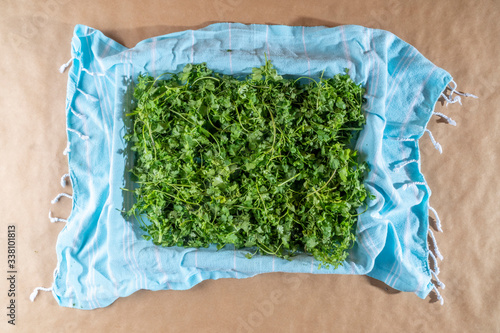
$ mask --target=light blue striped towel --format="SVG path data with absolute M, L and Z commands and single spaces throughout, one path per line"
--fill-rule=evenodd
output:
M 71 214 L 57 241 L 57 266 L 51 291 L 61 306 L 90 309 L 108 306 L 119 297 L 125 297 L 138 290 L 187 289 L 206 279 L 231 278 L 244 278 L 267 272 L 293 272 L 327 274 L 367 274 L 398 290 L 414 292 L 424 299 L 434 287 L 429 260 L 436 257 L 429 251 L 427 240 L 429 231 L 428 216 L 430 191 L 421 172 L 418 140 L 424 133 L 438 98 L 452 79 L 447 72 L 435 66 L 413 47 L 389 32 L 357 26 L 342 26 L 333 28 L 251 25 L 220 23 L 198 30 L 188 30 L 145 40 L 130 49 L 103 35 L 100 31 L 81 25 L 75 27 L 72 45 L 73 64 L 69 71 L 66 105 L 69 173 L 73 188 L 73 205 Z M 228 246 L 216 252 L 215 246 L 200 249 L 175 247 L 161 248 L 143 239 L 138 224 L 124 219 L 120 210 L 131 205 L 133 198 L 120 188 L 131 186 L 127 170 L 124 115 L 130 109 L 131 83 L 141 73 L 159 74 L 181 70 L 185 64 L 206 62 L 209 68 L 227 74 L 249 74 L 252 68 L 263 64 L 265 53 L 281 74 L 318 77 L 324 69 L 325 78 L 344 71 L 346 67 L 354 81 L 366 87 L 366 125 L 357 142 L 357 148 L 366 159 L 371 170 L 365 184 L 376 197 L 370 201 L 368 211 L 360 216 L 356 229 L 357 240 L 345 264 L 337 269 L 318 269 L 318 262 L 303 254 L 288 262 L 268 255 L 245 259 L 246 250 L 236 250 Z

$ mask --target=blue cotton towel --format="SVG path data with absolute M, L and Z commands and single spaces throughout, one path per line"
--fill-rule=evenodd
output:
M 58 237 L 56 249 L 58 262 L 51 291 L 61 306 L 90 309 L 108 306 L 119 297 L 125 297 L 138 290 L 187 289 L 206 279 L 231 278 L 244 278 L 267 272 L 293 272 L 327 274 L 367 274 L 398 290 L 414 292 L 424 299 L 433 287 L 428 260 L 428 204 L 430 193 L 420 169 L 418 139 L 423 135 L 437 99 L 452 79 L 447 72 L 431 63 L 413 47 L 389 32 L 357 26 L 342 26 L 333 28 L 250 25 L 220 22 L 199 30 L 188 30 L 145 40 L 130 49 L 103 35 L 100 31 L 81 25 L 75 27 L 72 45 L 73 64 L 69 71 L 66 105 L 69 173 L 73 188 L 73 206 L 68 222 Z M 352 79 L 366 87 L 366 102 L 364 106 L 367 122 L 357 142 L 357 148 L 368 163 L 371 170 L 365 183 L 376 198 L 370 201 L 368 210 L 359 217 L 356 233 L 357 240 L 346 262 L 337 269 L 318 269 L 318 262 L 305 254 L 288 261 L 269 256 L 257 256 L 252 259 L 245 258 L 246 251 L 229 247 L 216 251 L 215 246 L 200 249 L 175 247 L 163 248 L 143 239 L 137 223 L 125 220 L 120 211 L 133 203 L 133 197 L 120 189 L 131 186 L 127 171 L 129 167 L 126 152 L 124 114 L 130 110 L 131 84 L 141 72 L 154 75 L 181 70 L 185 64 L 206 62 L 209 68 L 227 74 L 249 74 L 252 68 L 263 65 L 265 53 L 280 74 L 319 77 L 325 69 L 324 76 L 329 77 L 348 69 Z

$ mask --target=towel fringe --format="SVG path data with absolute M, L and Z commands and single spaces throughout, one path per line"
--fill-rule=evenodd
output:
M 85 141 L 89 139 L 89 136 L 85 135 L 84 135 L 78 131 L 70 128 L 67 128 L 67 130 L 76 134 L 80 137 L 79 138 Z
M 460 96 L 478 98 L 476 95 L 468 93 L 462 93 L 457 91 L 457 85 L 455 81 L 451 80 L 448 86 L 451 91 L 447 97 L 444 93 L 441 93 L 441 96 L 447 101 L 446 106 L 448 106 L 448 104 L 452 104 L 457 102 L 461 105 L 462 105 Z M 453 98 L 451 97 L 454 93 L 458 95 L 460 95 Z M 450 85 L 453 84 L 453 86 Z
M 70 199 L 72 199 L 74 198 L 70 195 L 66 193 L 60 193 L 50 202 L 53 204 L 57 203 L 60 199 L 62 197 L 66 197 Z
M 437 257 L 438 258 L 442 261 L 444 258 L 440 252 L 438 248 L 436 240 L 432 231 L 429 227 L 428 229 L 428 233 L 430 234 L 431 239 L 433 243 L 433 245 L 434 251 Z
M 84 95 L 87 100 L 98 101 L 98 98 L 95 97 L 91 95 L 86 93 L 82 90 L 80 88 L 76 88 L 76 90 L 77 90 L 83 95 Z
M 86 68 L 82 67 L 81 69 L 85 72 L 89 74 L 89 75 L 96 76 L 105 76 L 105 74 L 101 73 L 97 73 L 88 71 Z
M 451 88 L 450 97 L 454 93 L 458 95 L 460 95 L 466 97 L 472 97 L 477 99 L 479 97 L 473 94 L 468 93 L 464 93 L 457 91 L 457 85 L 455 81 L 453 80 L 451 80 L 449 86 L 452 82 L 454 86 L 453 88 L 449 87 Z
M 400 169 L 409 164 L 417 162 L 416 163 L 420 162 L 416 159 L 410 159 L 412 160 L 408 160 L 400 163 L 393 167 L 394 172 L 395 171 Z
M 418 182 L 414 181 L 416 182 L 411 182 L 403 184 L 402 189 L 404 190 L 406 190 L 410 187 L 408 186 L 416 185 L 414 186 L 419 185 L 426 185 L 426 183 L 424 182 Z
M 447 121 L 450 125 L 455 126 L 457 125 L 455 121 L 449 117 L 442 113 L 438 112 L 433 112 L 434 115 L 441 117 Z
M 433 271 L 431 269 L 431 274 L 433 275 L 435 280 L 437 284 L 440 288 L 445 289 L 445 284 L 441 282 L 437 276 L 437 274 Z
M 451 80 L 451 81 L 448 85 L 451 90 L 450 94 L 449 94 L 448 98 L 451 99 L 451 97 L 456 91 L 457 85 L 455 81 L 453 80 Z M 460 96 L 455 96 L 452 103 L 459 102 L 460 105 L 462 105 Z M 454 86 L 453 88 L 449 85 L 451 85 L 452 82 Z M 448 106 L 448 103 L 447 104 Z
M 441 222 L 439 217 L 435 209 L 429 206 L 429 211 L 430 209 L 433 213 L 435 217 L 436 221 L 436 227 L 439 232 L 443 232 L 442 228 L 441 227 Z
M 65 72 L 66 69 L 70 66 L 74 59 L 74 57 L 72 57 L 69 61 L 64 64 L 60 66 L 59 71 L 61 74 Z
M 434 278 L 433 288 L 441 305 L 444 305 L 444 300 L 437 287 L 438 286 L 445 290 L 445 284 L 440 281 L 438 277 L 439 271 L 438 263 L 436 255 L 440 260 L 444 259 L 438 248 L 434 233 L 429 226 L 428 231 L 436 256 L 429 250 L 428 252 L 430 258 L 433 262 L 434 269 L 430 269 L 431 273 Z M 447 101 L 446 106 L 457 102 L 462 105 L 460 96 L 478 98 L 476 95 L 468 93 L 464 93 L 457 91 L 457 85 L 455 81 L 451 80 L 448 86 L 451 91 L 447 97 L 442 91 L 441 96 Z M 440 219 L 435 209 L 429 206 L 429 210 L 433 212 L 436 220 L 436 229 L 442 233 L 441 223 Z M 442 113 L 437 112 L 433 112 L 433 115 L 439 116 L 446 120 L 450 125 L 456 126 L 456 122 L 452 119 Z M 435 148 L 442 154 L 442 148 L 440 144 L 436 142 L 431 132 L 427 129 L 424 130 L 429 134 L 429 136 Z M 453 94 L 457 95 L 452 98 Z M 406 183 L 403 188 L 407 187 Z M 405 163 L 401 166 L 407 165 Z
M 70 107 L 71 108 L 69 108 L 72 113 L 77 117 L 82 120 L 86 119 L 86 116 L 80 113 L 75 111 L 74 109 Z
M 438 275 L 439 275 L 440 271 L 439 269 L 437 260 L 435 256 L 432 252 L 433 251 L 429 251 L 429 255 L 431 258 L 433 262 L 434 270 L 435 274 Z
M 51 223 L 60 222 L 66 222 L 67 224 L 68 220 L 60 218 L 54 217 L 53 217 L 51 212 L 49 209 L 49 214 L 48 216 Z
M 401 141 L 406 141 L 404 142 L 409 141 L 416 141 L 416 139 L 410 138 L 397 138 L 394 140 Z
M 476 99 L 480 98 L 479 97 L 473 94 L 469 93 L 463 93 L 456 91 L 455 92 L 456 94 L 467 97 L 471 97 Z
M 66 179 L 67 178 L 71 177 L 70 176 L 70 175 L 71 174 L 68 173 L 64 174 L 61 178 L 60 183 L 62 187 L 66 187 L 67 184 Z
M 457 102 L 460 104 L 461 104 L 461 98 L 459 96 L 455 96 L 452 100 L 449 96 L 447 96 L 443 93 L 441 93 L 441 96 L 447 101 L 446 106 L 448 106 L 448 104 L 453 104 Z M 451 94 L 450 95 L 451 97 Z
M 442 153 L 442 148 L 440 144 L 435 140 L 430 130 L 429 129 L 425 129 L 426 130 L 424 131 L 428 133 L 431 140 L 434 146 L 440 153 L 441 155 Z
M 36 287 L 32 293 L 30 295 L 30 301 L 33 302 L 37 296 L 39 291 L 52 291 L 53 287 L 51 286 L 50 288 L 40 287 Z
M 443 298 L 439 292 L 436 286 L 434 285 L 433 284 L 433 289 L 437 296 L 437 298 L 440 302 L 441 306 L 442 305 L 444 304 L 444 300 Z
M 63 155 L 67 155 L 70 151 L 71 152 L 70 146 L 70 142 L 68 140 L 67 145 L 64 151 L 63 150 Z

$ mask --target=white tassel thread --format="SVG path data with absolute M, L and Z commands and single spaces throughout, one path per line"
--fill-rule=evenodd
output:
M 448 104 L 452 104 L 457 102 L 461 105 L 462 105 L 460 96 L 455 96 L 453 99 L 452 96 L 454 93 L 465 97 L 469 97 L 478 98 L 478 96 L 468 93 L 462 93 L 457 91 L 457 85 L 455 81 L 451 79 L 449 86 L 451 90 L 450 94 L 447 97 L 444 93 L 440 93 L 447 102 L 446 106 L 448 106 Z M 453 84 L 453 87 L 450 85 Z
M 84 135 L 78 131 L 70 128 L 67 128 L 67 130 L 74 133 L 78 135 L 80 139 L 84 140 L 84 141 L 89 139 L 90 138 L 86 135 Z
M 397 141 L 406 141 L 404 142 L 409 141 L 416 141 L 416 139 L 408 138 L 396 138 Z
M 436 240 L 433 233 L 431 229 L 429 227 L 428 231 L 430 235 L 431 239 L 433 243 L 433 245 L 434 251 L 437 257 L 442 261 L 444 258 L 440 252 L 438 248 Z
M 77 90 L 83 95 L 84 95 L 87 100 L 98 101 L 98 98 L 95 97 L 91 95 L 86 93 L 82 90 L 80 88 L 76 88 L 76 90 Z
M 96 76 L 105 76 L 105 74 L 100 73 L 96 73 L 88 71 L 86 68 L 82 67 L 81 69 L 85 72 L 89 74 L 89 75 Z
M 455 121 L 449 117 L 447 116 L 442 113 L 438 112 L 433 112 L 434 115 L 439 116 L 446 120 L 450 125 L 455 126 L 457 125 Z
M 86 116 L 82 114 L 77 112 L 72 108 L 70 106 L 70 111 L 77 117 L 82 120 L 86 119 Z
M 447 101 L 446 106 L 448 106 L 448 104 L 453 104 L 457 102 L 462 105 L 461 102 L 461 98 L 459 96 L 455 96 L 453 99 L 450 97 L 445 95 L 444 93 L 441 93 L 441 96 Z M 449 95 L 451 96 L 451 94 Z
M 463 93 L 456 91 L 455 92 L 456 94 L 461 95 L 467 97 L 471 97 L 477 99 L 478 99 L 478 96 L 477 96 L 473 94 L 467 93 Z
M 429 206 L 429 211 L 430 209 L 433 213 L 435 217 L 436 221 L 436 227 L 439 232 L 443 232 L 442 228 L 441 227 L 441 222 L 437 213 L 435 209 Z
M 52 287 L 48 288 L 40 287 L 36 287 L 32 293 L 30 295 L 30 301 L 33 302 L 37 296 L 39 291 L 52 291 Z
M 67 178 L 71 177 L 70 176 L 70 175 L 71 174 L 68 173 L 64 174 L 61 178 L 60 183 L 62 187 L 66 187 L 67 184 L 66 179 Z
M 437 298 L 440 302 L 441 306 L 442 305 L 444 304 L 444 300 L 440 293 L 439 292 L 436 286 L 434 285 L 433 284 L 433 289 L 435 292 L 437 296 Z
M 449 97 L 454 93 L 458 95 L 460 95 L 466 97 L 472 97 L 477 99 L 478 97 L 478 96 L 468 93 L 462 93 L 458 91 L 457 90 L 457 85 L 455 81 L 451 79 L 450 84 L 453 83 L 454 87 L 453 88 L 450 86 L 451 91 Z
M 69 222 L 65 219 L 54 217 L 52 217 L 52 214 L 50 210 L 49 209 L 49 214 L 48 216 L 51 223 L 62 222 Z
M 409 187 L 409 186 L 413 185 L 417 186 L 415 185 L 426 185 L 426 183 L 424 182 L 411 182 L 403 184 L 402 188 L 403 190 L 407 190 Z
M 60 66 L 59 71 L 60 73 L 64 73 L 65 70 L 70 66 L 74 59 L 73 56 L 68 62 Z
M 433 275 L 435 280 L 437 284 L 440 288 L 445 289 L 445 284 L 441 282 L 437 276 L 437 274 L 435 274 L 435 272 L 431 270 L 431 274 Z
M 70 195 L 66 193 L 60 193 L 50 202 L 53 204 L 57 203 L 60 199 L 62 197 L 66 197 L 70 199 L 72 199 L 74 198 Z
M 455 96 L 452 100 L 451 98 L 454 92 L 455 94 L 457 86 L 457 85 L 452 79 L 449 85 L 449 87 L 451 90 L 450 95 L 445 97 L 447 97 L 447 102 L 446 106 L 450 103 L 452 104 L 457 102 L 461 105 L 462 105 L 460 96 Z M 452 82 L 454 86 L 453 89 L 450 85 Z
M 71 152 L 70 146 L 70 142 L 68 140 L 67 145 L 64 151 L 63 150 L 63 155 L 67 155 L 70 151 Z
M 439 275 L 440 271 L 439 269 L 437 260 L 435 256 L 432 252 L 433 251 L 429 251 L 429 255 L 431 258 L 433 262 L 434 270 L 435 274 L 438 275 Z
M 442 153 L 442 148 L 440 144 L 435 140 L 430 130 L 426 129 L 425 128 L 425 132 L 427 132 L 428 133 L 431 140 L 434 146 L 440 153 L 441 155 Z
M 409 164 L 414 163 L 418 163 L 418 160 L 417 159 L 413 159 L 411 160 L 405 161 L 397 165 L 393 168 L 394 171 L 398 170 Z

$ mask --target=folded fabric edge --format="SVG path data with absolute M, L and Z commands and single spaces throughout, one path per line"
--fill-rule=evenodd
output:
M 193 28 L 165 34 L 144 39 L 140 41 L 135 45 L 131 47 L 127 47 L 107 36 L 98 29 L 82 24 L 76 24 L 74 28 L 74 36 L 81 37 L 89 36 L 94 33 L 98 35 L 100 40 L 106 42 L 110 41 L 112 47 L 119 51 L 124 51 L 133 49 L 144 44 L 150 43 L 152 40 L 160 37 L 165 38 L 174 38 L 181 34 L 185 33 L 187 31 L 191 31 L 216 30 L 217 27 L 224 27 L 229 24 L 231 25 L 233 30 L 244 27 L 261 26 L 279 27 L 284 27 L 288 28 L 293 27 L 303 27 L 306 29 L 340 29 L 343 27 L 352 27 L 367 28 L 363 26 L 354 24 L 343 24 L 335 26 L 326 26 L 322 25 L 318 26 L 286 25 L 282 24 L 247 24 L 236 22 L 215 22 L 200 28 L 193 27 Z M 371 29 L 374 30 L 382 30 L 380 29 Z
M 31 297 L 34 299 L 37 295 L 39 291 L 51 291 L 58 304 L 59 305 L 64 307 L 73 308 L 84 310 L 92 310 L 100 308 L 104 308 L 112 304 L 118 299 L 127 297 L 139 291 L 140 290 L 134 290 L 119 296 L 104 299 L 104 298 L 99 299 L 99 303 L 96 307 L 92 302 L 86 301 L 77 304 L 75 299 L 63 297 L 55 292 L 53 286 L 49 288 L 38 287 L 34 290 Z M 224 279 L 231 279 L 234 277 L 228 276 L 211 277 L 211 272 L 204 271 L 192 275 L 187 278 L 189 287 L 185 285 L 176 286 L 169 289 L 161 287 L 149 289 L 146 290 L 155 291 L 182 290 L 188 290 L 201 283 L 206 281 Z M 249 278 L 259 274 L 269 274 L 267 273 L 262 273 L 250 274 L 246 273 L 238 278 Z

